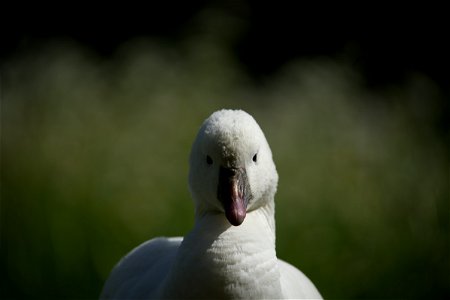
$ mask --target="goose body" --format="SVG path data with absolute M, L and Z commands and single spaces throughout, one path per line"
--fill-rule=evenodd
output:
M 311 281 L 300 271 L 293 266 L 277 258 L 275 248 L 274 198 L 278 177 L 270 149 L 262 132 L 255 120 L 244 111 L 222 110 L 211 115 L 203 124 L 193 145 L 190 158 L 189 186 L 196 208 L 196 218 L 194 228 L 183 238 L 156 238 L 142 244 L 125 256 L 113 270 L 103 289 L 101 299 L 212 299 L 283 299 L 301 298 L 318 299 L 322 297 Z

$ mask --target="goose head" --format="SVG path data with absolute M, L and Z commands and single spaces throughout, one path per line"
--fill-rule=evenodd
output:
M 241 110 L 221 110 L 214 113 L 204 121 L 193 144 L 190 156 L 189 187 L 196 206 L 196 215 L 201 216 L 208 213 L 222 213 L 231 225 L 237 226 L 243 223 L 247 213 L 267 204 L 273 200 L 277 185 L 278 177 L 270 148 L 261 129 L 252 116 Z

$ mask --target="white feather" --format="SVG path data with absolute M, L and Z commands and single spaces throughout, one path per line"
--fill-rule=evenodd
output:
M 172 299 L 176 298 L 195 299 L 281 299 L 303 298 L 316 299 L 322 298 L 314 285 L 304 274 L 294 267 L 276 257 L 275 243 L 274 197 L 276 190 L 278 177 L 269 146 L 260 128 L 251 116 L 242 111 L 222 110 L 211 115 L 202 126 L 193 145 L 190 160 L 189 186 L 196 208 L 196 219 L 195 226 L 185 238 L 157 238 L 140 245 L 121 260 L 114 269 L 104 287 L 101 299 Z M 231 226 L 224 214 L 224 210 L 217 198 L 218 166 L 232 163 L 245 168 L 252 195 L 244 222 L 239 226 Z M 207 154 L 214 163 L 208 166 L 205 162 Z M 257 154 L 257 162 L 251 159 Z

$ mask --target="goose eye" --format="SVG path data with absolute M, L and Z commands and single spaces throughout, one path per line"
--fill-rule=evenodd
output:
M 208 165 L 211 165 L 213 162 L 212 158 L 208 155 L 206 157 L 206 161 Z
M 257 154 L 254 155 L 252 160 L 255 162 L 257 161 Z

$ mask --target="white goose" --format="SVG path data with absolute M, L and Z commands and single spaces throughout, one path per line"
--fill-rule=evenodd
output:
M 214 113 L 205 121 L 199 131 L 191 150 L 190 161 L 189 188 L 195 203 L 195 226 L 185 238 L 156 238 L 142 244 L 125 256 L 115 267 L 105 285 L 101 297 L 105 299 L 206 298 L 230 299 L 239 298 L 254 299 L 273 298 L 321 298 L 320 294 L 310 280 L 296 268 L 276 257 L 275 244 L 274 197 L 277 187 L 278 177 L 270 148 L 262 131 L 252 116 L 241 110 L 222 110 Z

